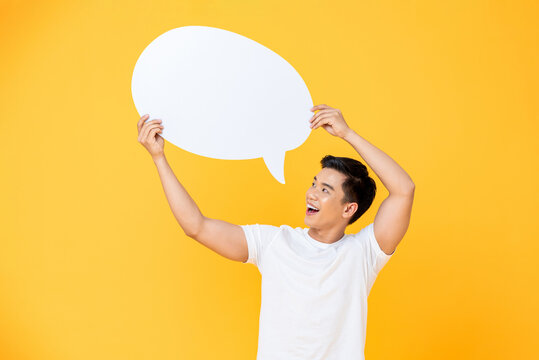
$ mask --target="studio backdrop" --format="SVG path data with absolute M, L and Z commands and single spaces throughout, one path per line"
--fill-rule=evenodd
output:
M 0 110 L 0 205 L 0 358 L 5 360 L 176 359 L 252 359 L 256 357 L 261 275 L 253 265 L 230 261 L 185 235 L 170 211 L 153 160 L 137 140 L 138 110 L 131 91 L 135 65 L 146 47 L 167 31 L 186 26 L 208 26 L 232 32 L 257 42 L 284 59 L 305 85 L 302 101 L 339 108 L 351 128 L 391 156 L 409 173 L 416 186 L 409 230 L 370 291 L 365 354 L 367 359 L 530 359 L 539 357 L 534 343 L 539 333 L 538 294 L 539 269 L 534 258 L 539 251 L 538 210 L 538 104 L 539 4 L 529 1 L 137 1 L 3 1 L 0 6 Z M 320 129 L 299 134 L 274 154 L 267 156 L 258 150 L 226 159 L 166 141 L 165 149 L 170 166 L 205 216 L 238 224 L 265 224 L 304 227 L 305 196 L 325 154 L 361 159 L 350 145 Z M 257 109 L 271 139 L 290 113 L 268 99 Z M 379 189 L 371 208 L 345 232 L 354 234 L 371 222 L 388 192 L 370 169 Z

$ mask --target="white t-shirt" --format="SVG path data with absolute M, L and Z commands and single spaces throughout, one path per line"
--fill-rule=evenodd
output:
M 335 243 L 327 244 L 314 239 L 308 233 L 309 228 L 293 228 L 287 225 L 276 226 L 255 224 L 251 225 L 241 225 L 246 235 L 249 256 L 246 262 L 257 266 L 262 276 L 257 360 L 360 360 L 364 359 L 364 349 L 366 337 L 367 297 L 379 272 L 394 253 L 389 256 L 383 252 L 376 241 L 372 222 L 356 234 L 346 234 Z

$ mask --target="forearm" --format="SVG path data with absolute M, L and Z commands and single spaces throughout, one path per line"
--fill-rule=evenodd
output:
M 378 177 L 391 194 L 408 194 L 414 189 L 415 185 L 410 177 L 393 159 L 355 132 L 354 130 L 350 129 L 343 139 L 347 141 L 359 154 Z
M 191 236 L 197 233 L 203 221 L 204 217 L 196 204 L 176 177 L 164 155 L 162 155 L 153 159 L 158 171 L 165 194 L 170 207 L 177 221 L 186 235 Z

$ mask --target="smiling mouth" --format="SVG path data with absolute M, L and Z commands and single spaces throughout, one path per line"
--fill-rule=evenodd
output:
M 319 212 L 319 210 L 314 210 L 310 208 L 308 208 L 307 207 L 306 214 L 310 215 L 315 214 Z

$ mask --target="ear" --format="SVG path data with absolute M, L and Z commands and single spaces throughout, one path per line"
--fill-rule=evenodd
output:
M 343 212 L 343 217 L 347 218 L 351 218 L 357 210 L 358 208 L 358 204 L 354 202 L 352 203 L 347 203 L 347 204 Z

